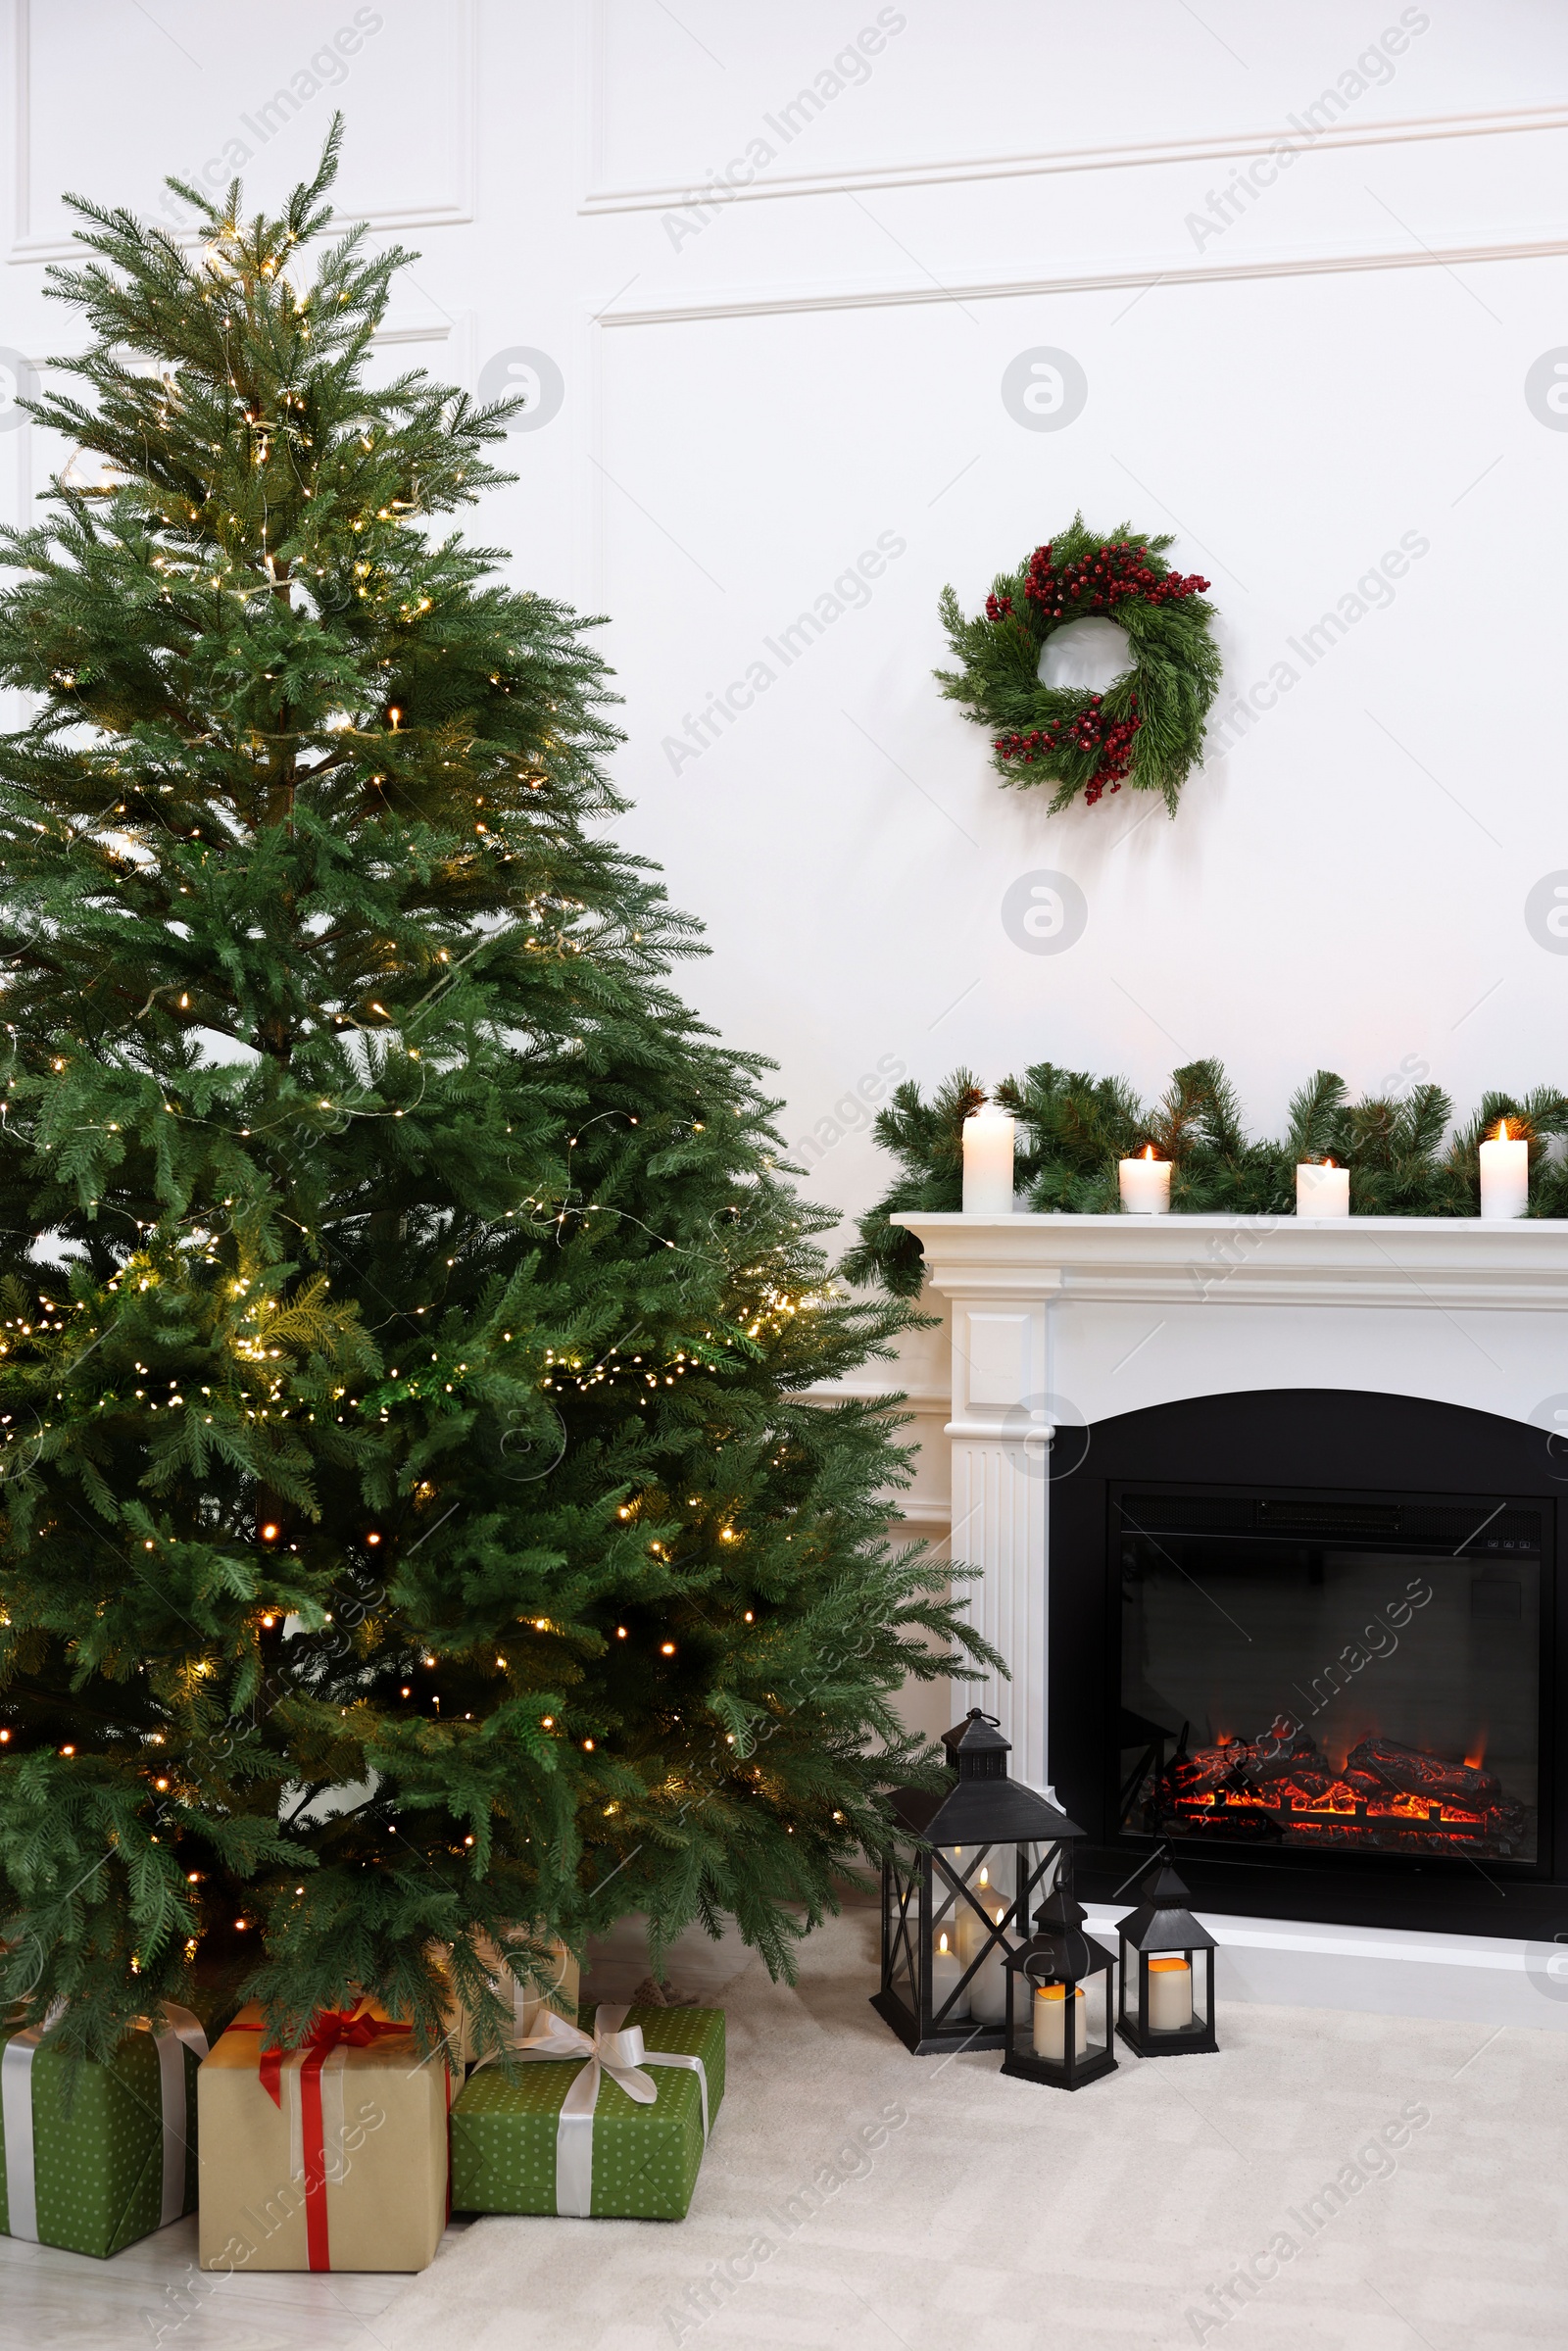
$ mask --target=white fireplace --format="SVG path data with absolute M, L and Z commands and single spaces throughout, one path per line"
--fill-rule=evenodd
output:
M 955 1697 L 997 1715 L 1012 1744 L 1016 1775 L 1042 1789 L 1050 1787 L 1051 1456 L 1091 1445 L 1096 1425 L 1157 1405 L 1263 1391 L 1342 1391 L 1456 1405 L 1539 1430 L 1544 1461 L 1560 1449 L 1568 1482 L 1568 1223 L 1355 1217 L 1315 1223 L 1289 1217 L 1017 1215 L 907 1214 L 924 1249 L 929 1286 L 951 1311 L 952 1556 L 982 1571 L 968 1597 L 973 1623 L 1007 1659 L 1011 1674 L 955 1688 Z M 1233 1992 L 1568 2028 L 1568 1950 L 1544 1941 L 1538 1909 L 1524 1937 L 1446 1935 L 1249 1919 L 1210 1919 L 1228 1953 Z

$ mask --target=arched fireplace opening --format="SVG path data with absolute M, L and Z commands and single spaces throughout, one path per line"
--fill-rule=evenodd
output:
M 1255 1914 L 1520 1935 L 1553 1932 L 1568 1916 L 1555 1740 L 1564 1459 L 1541 1429 L 1423 1398 L 1335 1390 L 1250 1392 L 1185 1399 L 1097 1423 L 1050 1477 L 1050 1748 L 1054 1788 L 1093 1839 L 1081 1872 L 1088 1892 L 1106 1898 L 1155 1842 L 1168 1842 L 1200 1907 Z

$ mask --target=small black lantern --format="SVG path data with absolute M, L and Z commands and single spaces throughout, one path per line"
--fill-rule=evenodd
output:
M 1055 1886 L 1070 1840 L 1084 1833 L 1051 1803 L 1007 1775 L 1008 1744 L 992 1717 L 974 1709 L 942 1739 L 957 1784 L 945 1795 L 906 1788 L 893 1791 L 892 1810 L 913 1846 L 906 1859 L 896 1854 L 883 1868 L 881 1985 L 871 2004 L 914 2054 L 1005 2046 L 1006 1992 L 1005 1964 L 1036 1897 Z
M 1112 1952 L 1082 1932 L 1086 1914 L 1065 1884 L 1057 1886 L 1037 1910 L 1035 1935 L 1006 1960 L 1006 2031 L 1003 2074 L 1073 2090 L 1117 2069 L 1112 2044 Z
M 1189 1890 L 1167 1861 L 1160 1859 L 1143 1883 L 1144 1902 L 1120 1922 L 1119 2036 L 1142 2057 L 1213 2052 L 1217 2047 L 1214 2026 L 1214 1941 L 1187 1908 Z

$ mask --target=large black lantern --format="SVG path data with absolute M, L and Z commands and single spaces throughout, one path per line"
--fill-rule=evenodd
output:
M 1118 2034 L 1142 2058 L 1215 2051 L 1217 2045 L 1214 2027 L 1214 1941 L 1186 1907 L 1190 1891 L 1167 1862 L 1159 1861 L 1142 1884 L 1143 1903 L 1120 1922 L 1120 1970 Z
M 1006 2011 L 1004 2074 L 1073 2090 L 1117 2069 L 1112 2044 L 1112 1953 L 1082 1931 L 1086 1913 L 1065 1885 L 1058 1885 L 1037 1910 L 1035 1935 L 1011 1953 L 1005 1964 Z
M 942 1738 L 957 1782 L 945 1795 L 899 1788 L 891 1798 L 897 1820 L 911 1841 L 909 1852 L 887 1861 L 883 1871 L 881 1987 L 871 2005 L 916 2055 L 1004 2046 L 1006 2008 L 1005 1963 L 1036 1899 L 1055 1886 L 1070 1839 L 1084 1833 L 1047 1800 L 1007 1777 L 1008 1745 L 992 1718 L 976 1709 Z

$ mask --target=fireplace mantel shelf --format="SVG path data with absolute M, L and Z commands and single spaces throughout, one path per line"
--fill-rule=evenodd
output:
M 1544 1311 L 1568 1310 L 1568 1220 L 1509 1220 L 1356 1216 L 1322 1220 L 1268 1215 L 1174 1214 L 1159 1216 L 1032 1214 L 986 1216 L 952 1212 L 904 1214 L 892 1219 L 919 1237 L 934 1289 L 946 1296 L 1135 1303 L 1385 1307 Z

